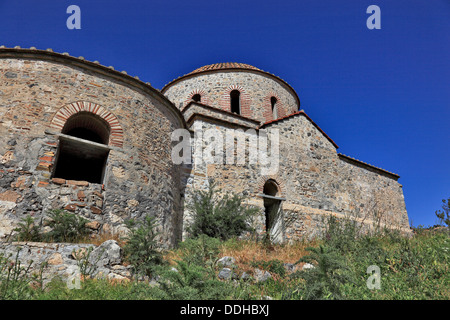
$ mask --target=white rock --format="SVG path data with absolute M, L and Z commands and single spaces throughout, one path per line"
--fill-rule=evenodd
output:
M 235 262 L 236 261 L 235 258 L 229 256 L 225 256 L 223 257 L 217 261 L 217 263 L 222 265 L 226 267 L 233 265 Z
M 257 282 L 262 282 L 266 281 L 271 278 L 272 278 L 271 274 L 267 271 L 264 271 L 259 269 L 255 269 L 254 272 L 254 277 Z
M 303 265 L 302 270 L 315 268 L 312 264 L 306 263 L 307 264 Z

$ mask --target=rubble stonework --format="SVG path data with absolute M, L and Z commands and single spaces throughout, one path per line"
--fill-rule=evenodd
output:
M 115 240 L 108 240 L 100 245 L 67 243 L 16 242 L 8 243 L 4 242 L 0 242 L 0 256 L 12 262 L 20 263 L 20 267 L 25 269 L 29 268 L 31 274 L 41 277 L 42 283 L 44 287 L 53 279 L 57 277 L 64 281 L 68 281 L 68 287 L 76 285 L 76 281 L 80 281 L 83 277 L 105 278 L 114 281 L 131 281 L 132 275 L 131 266 L 123 264 L 122 258 L 123 254 L 121 249 Z M 83 265 L 87 266 L 85 269 Z
M 398 183 L 398 175 L 338 153 L 338 146 L 303 110 L 299 110 L 299 99 L 287 83 L 273 75 L 257 70 L 248 65 L 216 64 L 201 68 L 172 81 L 162 89 L 163 93 L 180 108 L 191 130 L 195 131 L 196 124 L 202 131 L 217 130 L 226 138 L 229 130 L 247 135 L 245 149 L 247 160 L 244 165 L 226 163 L 226 146 L 223 150 L 222 163 L 196 163 L 199 150 L 203 157 L 209 141 L 197 141 L 195 133 L 191 134 L 193 164 L 184 168 L 185 202 L 189 202 L 193 190 L 207 188 L 209 179 L 213 179 L 222 191 L 236 192 L 246 195 L 249 204 L 260 208 L 256 226 L 258 233 L 267 232 L 263 189 L 266 182 L 273 179 L 279 190 L 281 225 L 278 236 L 280 241 L 319 237 L 328 217 L 349 218 L 355 220 L 363 232 L 375 228 L 393 228 L 409 233 L 409 223 L 401 184 Z M 276 174 L 265 176 L 261 174 L 261 165 L 248 163 L 249 149 L 252 145 L 246 132 L 252 130 L 256 132 L 279 130 L 279 168 Z M 243 114 L 230 113 L 230 100 L 226 98 L 230 88 L 241 88 L 248 96 L 243 97 Z M 282 103 L 276 119 L 266 112 L 270 106 L 268 99 L 262 98 L 269 93 L 275 95 Z M 193 93 L 201 93 L 201 102 L 191 100 Z M 189 223 L 190 213 L 186 210 L 184 216 L 185 225 Z
M 120 233 L 124 231 L 124 220 L 128 218 L 139 219 L 149 214 L 158 218 L 161 244 L 172 245 L 180 238 L 178 228 L 181 212 L 179 175 L 178 168 L 172 163 L 170 134 L 173 130 L 184 127 L 184 120 L 172 104 L 154 89 L 131 77 L 94 63 L 88 64 L 75 58 L 46 51 L 18 49 L 0 49 L 0 175 L 0 236 L 6 236 L 22 217 L 29 215 L 39 219 L 52 209 L 63 209 L 82 215 L 91 221 L 96 232 L 109 232 Z M 72 115 L 68 112 L 90 114 L 107 122 L 110 132 L 110 141 L 104 149 L 109 151 L 105 166 L 103 182 L 95 183 L 66 179 L 54 175 L 61 139 L 60 135 L 65 122 Z
M 353 218 L 366 227 L 375 225 L 393 227 L 408 231 L 409 223 L 398 175 L 338 153 L 336 144 L 300 107 L 300 100 L 294 90 L 282 79 L 249 65 L 237 64 L 221 64 L 204 67 L 169 83 L 160 91 L 132 76 L 84 59 L 42 50 L 0 47 L 0 179 L 0 238 L 4 240 L 10 236 L 20 220 L 28 215 L 41 220 L 52 209 L 64 209 L 87 218 L 93 233 L 126 233 L 125 219 L 141 219 L 150 214 L 158 219 L 159 240 L 163 246 L 172 246 L 183 238 L 183 231 L 189 221 L 189 212 L 184 208 L 195 190 L 207 188 L 209 178 L 213 178 L 224 191 L 240 192 L 246 196 L 248 203 L 261 208 L 256 230 L 261 233 L 266 232 L 268 203 L 279 202 L 278 239 L 282 241 L 318 236 L 323 228 L 323 218 L 331 215 Z M 279 130 L 279 168 L 275 175 L 264 176 L 260 164 L 174 164 L 171 158 L 172 147 L 171 134 L 177 129 L 190 129 L 192 140 L 195 124 L 205 129 L 218 129 L 225 137 L 228 130 L 253 130 L 258 134 L 264 130 Z M 73 154 L 89 154 L 84 159 L 104 159 L 102 179 L 94 182 L 57 175 L 55 169 L 65 147 Z M 103 142 L 90 141 L 68 134 L 68 125 L 96 131 Z M 240 114 L 231 113 L 230 94 L 234 89 L 240 92 Z M 273 181 L 274 195 L 265 194 L 264 187 L 268 181 Z M 192 101 L 196 93 L 202 97 L 200 101 Z

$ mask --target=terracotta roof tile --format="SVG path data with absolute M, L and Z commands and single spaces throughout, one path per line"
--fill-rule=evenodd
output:
M 218 63 L 207 65 L 200 67 L 189 73 L 183 75 L 171 81 L 164 86 L 161 90 L 162 94 L 169 87 L 174 83 L 181 80 L 195 75 L 200 73 L 212 71 L 223 70 L 230 70 L 237 69 L 255 71 L 264 74 L 269 75 L 277 79 L 286 85 L 293 93 L 296 99 L 299 107 L 300 105 L 300 100 L 295 90 L 284 80 L 276 75 L 253 66 L 248 64 L 243 63 L 231 62 L 227 62 L 223 63 Z
M 262 71 L 262 70 L 253 66 L 247 64 L 234 62 L 229 62 L 225 63 L 219 63 L 207 65 L 201 67 L 187 74 L 190 75 L 206 71 L 218 70 L 229 69 L 238 69 L 255 70 Z

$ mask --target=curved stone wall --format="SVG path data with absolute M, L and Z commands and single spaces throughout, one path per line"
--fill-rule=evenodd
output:
M 230 92 L 237 89 L 240 93 L 241 103 L 241 115 L 253 119 L 264 122 L 273 120 L 271 100 L 272 96 L 276 98 L 277 118 L 291 114 L 299 110 L 299 104 L 295 92 L 280 80 L 275 77 L 255 71 L 245 70 L 219 70 L 206 73 L 197 74 L 175 81 L 163 88 L 162 93 L 177 106 L 181 111 L 197 93 L 201 96 L 201 103 L 225 110 L 230 112 Z
M 29 49 L 15 50 L 0 49 L 0 143 L 0 237 L 7 236 L 21 218 L 29 214 L 39 220 L 44 219 L 49 210 L 62 208 L 81 215 L 90 220 L 93 232 L 125 232 L 124 220 L 128 218 L 140 219 L 149 214 L 158 218 L 162 244 L 171 245 L 179 236 L 178 228 L 181 212 L 179 176 L 179 169 L 172 164 L 170 135 L 173 130 L 186 126 L 179 111 L 163 96 L 153 88 L 127 75 L 87 61 L 50 52 Z M 109 135 L 108 145 L 82 141 L 78 138 L 61 133 L 70 116 L 81 113 L 97 118 L 104 123 Z M 101 180 L 93 182 L 55 175 L 55 169 L 64 152 L 63 144 L 68 151 L 69 164 L 77 166 L 78 153 L 85 153 L 84 160 L 90 157 L 98 157 L 104 164 Z

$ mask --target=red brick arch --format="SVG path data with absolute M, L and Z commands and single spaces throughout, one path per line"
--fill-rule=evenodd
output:
M 267 181 L 270 180 L 274 181 L 276 185 L 277 185 L 279 190 L 279 195 L 277 196 L 281 197 L 285 196 L 285 185 L 281 177 L 277 174 L 276 175 L 264 176 L 259 177 L 257 181 L 257 188 L 256 193 L 258 194 L 262 194 L 264 190 L 264 186 Z
M 284 109 L 284 106 L 281 99 L 278 95 L 278 94 L 272 91 L 271 91 L 264 97 L 263 102 L 263 114 L 266 122 L 269 121 L 275 120 L 272 115 L 271 104 L 271 98 L 274 97 L 277 99 L 277 107 L 276 105 L 277 111 L 277 118 L 285 117 L 286 113 Z
M 50 127 L 61 132 L 67 120 L 72 116 L 80 112 L 88 112 L 96 115 L 107 122 L 111 130 L 110 131 L 109 141 L 108 145 L 119 147 L 123 147 L 123 131 L 121 126 L 116 116 L 105 108 L 101 106 L 94 103 L 83 101 L 79 101 L 64 106 L 56 112 L 51 122 Z
M 200 103 L 208 105 L 209 104 L 209 100 L 207 95 L 205 91 L 202 89 L 196 89 L 192 90 L 187 98 L 184 102 L 184 107 L 190 102 L 191 102 L 194 95 L 198 94 L 201 96 L 201 100 Z
M 239 85 L 232 85 L 227 88 L 226 88 L 224 93 L 221 96 L 219 103 L 219 105 L 222 110 L 231 111 L 230 104 L 230 93 L 234 90 L 236 90 L 240 92 L 240 102 L 241 112 L 240 114 L 245 117 L 252 117 L 252 112 L 250 108 L 251 100 L 251 98 L 247 91 L 241 86 Z

